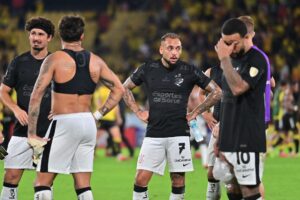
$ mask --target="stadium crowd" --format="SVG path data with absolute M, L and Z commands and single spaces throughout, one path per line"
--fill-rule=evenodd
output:
M 266 52 L 270 59 L 273 76 L 277 84 L 274 90 L 273 107 L 273 125 L 277 121 L 283 120 L 286 105 L 283 94 L 293 93 L 293 111 L 297 118 L 297 122 L 299 126 L 299 101 L 300 61 L 299 53 L 300 15 L 299 3 L 295 0 L 243 0 L 239 1 L 229 0 L 223 1 L 215 0 L 211 1 L 205 0 L 201 1 L 191 0 L 166 0 L 154 2 L 150 0 L 143 1 L 115 0 L 100 1 L 101 3 L 91 0 L 84 7 L 80 1 L 72 1 L 72 7 L 64 7 L 54 1 L 36 1 L 16 0 L 12 1 L 0 0 L 0 73 L 2 78 L 11 59 L 18 54 L 18 37 L 15 31 L 23 29 L 27 13 L 31 12 L 37 15 L 47 12 L 64 11 L 85 9 L 93 13 L 93 19 L 97 24 L 98 30 L 86 30 L 95 32 L 93 50 L 104 58 L 121 77 L 126 77 L 142 62 L 159 56 L 156 51 L 158 45 L 156 38 L 171 30 L 181 36 L 184 49 L 182 57 L 190 63 L 200 67 L 203 71 L 218 64 L 218 59 L 214 47 L 220 35 L 220 26 L 226 19 L 242 15 L 249 15 L 254 19 L 256 32 L 254 43 Z M 112 45 L 103 39 L 105 34 L 110 34 L 113 25 L 119 20 L 118 15 L 123 14 L 134 14 L 143 13 L 145 22 L 137 27 L 131 23 L 123 30 L 119 32 L 120 44 Z M 2 105 L 1 121 L 4 126 L 4 131 L 7 136 L 12 128 L 13 115 Z M 138 100 L 144 102 L 146 96 L 138 90 L 134 92 Z M 276 140 L 269 145 L 277 147 L 277 136 L 268 138 Z M 293 139 L 283 139 L 287 144 Z M 274 132 L 282 132 L 282 129 L 274 129 Z M 280 86 L 288 84 L 287 89 Z M 278 110 L 282 110 L 278 116 Z

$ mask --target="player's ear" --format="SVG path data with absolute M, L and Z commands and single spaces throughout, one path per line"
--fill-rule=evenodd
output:
M 50 42 L 52 40 L 53 36 L 54 35 L 48 35 L 48 37 L 47 41 Z
M 163 53 L 163 48 L 161 44 L 160 46 L 159 51 L 162 56 Z
M 244 37 L 245 39 L 249 39 L 251 37 L 251 33 L 247 33 Z

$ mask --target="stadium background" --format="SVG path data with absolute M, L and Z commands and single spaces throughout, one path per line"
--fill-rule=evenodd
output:
M 169 0 L 66 0 L 0 0 L 0 76 L 4 74 L 8 64 L 13 57 L 29 49 L 28 36 L 24 29 L 25 21 L 33 16 L 42 16 L 50 18 L 57 25 L 60 18 L 66 14 L 79 14 L 85 18 L 86 24 L 84 47 L 100 55 L 116 73 L 120 76 L 121 80 L 147 59 L 158 58 L 159 39 L 162 34 L 171 31 L 181 35 L 184 49 L 183 59 L 204 69 L 218 64 L 214 46 L 220 36 L 220 27 L 226 19 L 243 15 L 250 15 L 255 21 L 255 44 L 267 53 L 271 61 L 272 73 L 277 83 L 283 80 L 300 82 L 300 2 L 296 0 Z M 92 185 L 95 191 L 95 199 L 130 199 L 135 165 L 135 159 L 115 165 L 116 161 L 103 156 L 101 151 L 95 162 L 95 172 Z M 300 181 L 299 158 L 267 158 L 265 181 L 267 192 L 267 199 L 300 199 L 300 191 L 295 188 Z M 196 171 L 188 176 L 187 200 L 204 199 L 204 193 L 206 189 L 205 172 L 201 167 L 199 161 L 195 160 Z M 153 199 L 167 199 L 170 187 L 167 175 L 165 178 L 154 177 L 154 181 L 150 186 L 150 194 Z M 55 186 L 57 199 L 75 199 L 70 179 L 62 176 Z M 31 198 L 33 192 L 31 187 L 34 174 L 28 173 L 20 185 L 20 191 Z M 60 42 L 57 34 L 49 46 L 52 52 L 60 48 Z M 146 99 L 141 90 L 135 90 L 136 96 L 141 103 Z M 67 192 L 61 188 L 67 187 Z

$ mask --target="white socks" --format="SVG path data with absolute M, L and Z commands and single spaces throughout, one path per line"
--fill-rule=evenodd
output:
M 184 200 L 184 194 L 177 194 L 171 193 L 170 196 L 169 200 Z
M 35 192 L 34 196 L 34 200 L 52 200 L 52 194 L 51 190 L 42 190 L 38 192 Z
M 78 200 L 93 200 L 93 195 L 91 190 L 87 190 L 89 191 L 86 191 L 78 195 Z
M 16 200 L 18 199 L 17 194 L 17 187 L 11 187 L 3 186 L 1 193 L 0 200 Z
M 134 190 L 133 195 L 133 200 L 149 200 L 148 191 L 140 192 L 135 192 Z
M 221 196 L 220 183 L 221 182 L 208 182 L 207 188 L 206 199 L 207 200 L 219 200 Z

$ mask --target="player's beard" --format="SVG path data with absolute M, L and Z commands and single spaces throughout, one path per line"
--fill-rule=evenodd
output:
M 179 59 L 174 63 L 172 63 L 168 60 L 163 57 L 162 59 L 168 64 L 170 68 L 174 68 L 173 67 L 177 65 L 175 64 L 177 64 Z
M 242 57 L 245 53 L 245 49 L 244 48 L 242 49 L 237 53 L 232 53 L 231 56 L 233 58 L 238 58 Z
M 43 47 L 33 47 L 32 49 L 36 51 L 41 51 L 45 48 Z

